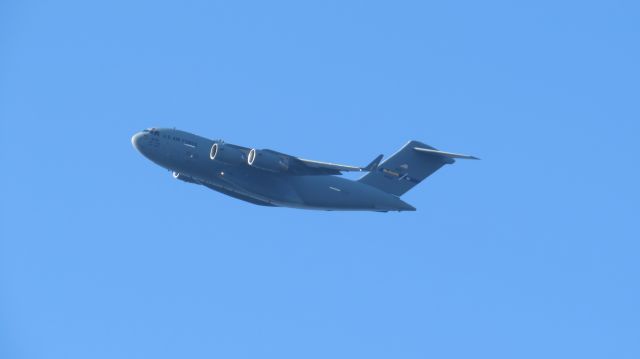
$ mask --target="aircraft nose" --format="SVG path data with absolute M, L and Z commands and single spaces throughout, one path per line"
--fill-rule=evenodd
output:
M 142 142 L 143 134 L 142 132 L 138 132 L 132 136 L 131 141 L 133 146 L 137 151 L 142 152 Z

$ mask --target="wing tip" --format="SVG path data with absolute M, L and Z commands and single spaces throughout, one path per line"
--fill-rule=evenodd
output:
M 366 171 L 367 172 L 371 172 L 377 169 L 384 156 L 383 154 L 380 154 L 368 165 L 365 167 L 360 169 L 360 172 Z

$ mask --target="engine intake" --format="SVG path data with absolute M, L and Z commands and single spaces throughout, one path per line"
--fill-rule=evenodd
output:
M 219 143 L 215 142 L 212 146 L 210 150 L 210 159 L 219 161 L 227 164 L 234 165 L 238 165 L 244 163 L 245 156 L 243 152 L 239 149 L 232 146 L 226 145 L 223 143 Z
M 284 172 L 288 170 L 289 166 L 289 158 L 285 156 L 278 154 L 268 150 L 261 150 L 251 149 L 248 155 L 247 160 L 248 165 L 252 166 L 256 168 L 272 172 Z

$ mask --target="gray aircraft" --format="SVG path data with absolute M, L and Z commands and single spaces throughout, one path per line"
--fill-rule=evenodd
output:
M 402 195 L 446 164 L 452 164 L 457 159 L 478 159 L 472 156 L 441 151 L 417 141 L 411 141 L 382 163 L 382 154 L 365 167 L 350 166 L 304 159 L 267 149 L 248 148 L 216 140 L 212 140 L 179 130 L 163 128 L 149 128 L 134 135 L 131 140 L 134 147 L 151 161 L 173 172 L 173 177 L 184 182 L 202 185 L 219 192 L 258 205 L 334 211 L 340 210 L 377 211 L 415 211 L 414 207 L 400 199 Z M 367 172 L 363 177 L 355 181 L 339 177 L 344 172 Z

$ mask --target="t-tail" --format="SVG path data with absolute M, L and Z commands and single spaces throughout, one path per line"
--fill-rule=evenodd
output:
M 441 151 L 423 143 L 416 141 L 410 141 L 396 153 L 387 159 L 359 180 L 361 182 L 397 196 L 401 196 L 446 164 L 453 164 L 456 159 L 472 159 L 477 160 L 478 158 L 471 156 Z

